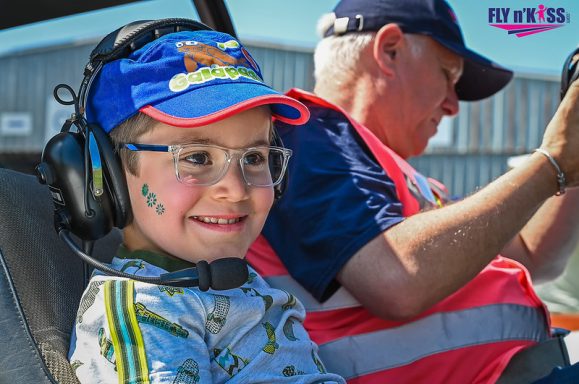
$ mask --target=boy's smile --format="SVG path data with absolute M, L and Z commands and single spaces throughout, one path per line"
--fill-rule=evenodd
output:
M 247 215 L 240 216 L 234 215 L 221 215 L 219 216 L 194 216 L 190 218 L 192 219 L 205 228 L 217 231 L 230 232 L 239 231 L 243 226 L 243 222 Z
M 164 152 L 139 152 L 137 176 L 126 173 L 134 219 L 124 230 L 126 246 L 132 250 L 143 249 L 165 253 L 193 262 L 204 260 L 210 261 L 225 257 L 244 257 L 248 248 L 261 231 L 273 201 L 273 188 L 248 186 L 244 179 L 239 161 L 233 159 L 225 175 L 216 184 L 205 186 L 189 186 L 177 180 L 172 154 Z M 139 138 L 139 143 L 170 145 L 196 143 L 209 144 L 231 149 L 247 148 L 270 142 L 271 116 L 268 107 L 257 107 L 211 124 L 195 128 L 178 128 L 160 123 L 151 131 Z

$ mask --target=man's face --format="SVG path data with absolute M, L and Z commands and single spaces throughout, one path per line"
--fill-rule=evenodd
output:
M 207 186 L 188 186 L 177 180 L 174 169 L 173 154 L 164 152 L 139 152 L 138 167 L 138 176 L 126 173 L 134 220 L 124 231 L 125 243 L 130 250 L 141 249 L 166 253 L 193 262 L 204 260 L 210 261 L 225 257 L 244 257 L 248 248 L 261 231 L 273 201 L 273 187 L 251 187 L 246 185 L 242 175 L 238 158 L 233 158 L 226 174 L 216 184 Z M 245 148 L 269 144 L 271 118 L 268 107 L 260 107 L 246 111 L 212 124 L 196 128 L 178 128 L 160 123 L 151 131 L 141 137 L 138 142 L 144 144 L 173 145 L 194 144 L 210 144 L 231 149 Z
M 390 94 L 386 128 L 385 143 L 405 158 L 421 154 L 425 149 L 430 138 L 436 134 L 438 125 L 444 115 L 455 115 L 458 111 L 458 100 L 455 90 L 455 86 L 462 73 L 463 65 L 463 59 L 432 39 L 424 36 L 412 35 L 408 44 L 413 44 L 413 40 L 422 40 L 422 49 L 418 52 L 412 52 L 412 47 L 407 45 L 401 50 L 398 71 L 397 85 Z

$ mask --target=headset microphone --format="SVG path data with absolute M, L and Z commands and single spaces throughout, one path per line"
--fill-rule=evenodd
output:
M 207 291 L 208 289 L 221 290 L 233 289 L 241 286 L 248 280 L 248 270 L 246 260 L 232 257 L 215 260 L 211 263 L 204 261 L 199 262 L 193 267 L 172 272 L 162 274 L 158 277 L 139 276 L 132 274 L 128 274 L 114 269 L 96 260 L 81 250 L 78 246 L 72 239 L 69 231 L 61 227 L 58 231 L 59 237 L 85 262 L 95 268 L 100 270 L 106 274 L 152 284 L 165 285 L 181 287 L 193 287 L 198 286 L 201 291 Z

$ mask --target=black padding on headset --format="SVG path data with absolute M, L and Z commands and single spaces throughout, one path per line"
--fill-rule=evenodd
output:
M 569 87 L 573 82 L 579 78 L 579 59 L 573 60 L 574 56 L 579 55 L 579 46 L 566 58 L 562 71 L 561 78 L 561 90 L 560 94 L 562 100 L 565 95 Z
M 131 215 L 131 210 L 130 199 L 124 173 L 119 157 L 114 149 L 110 139 L 100 126 L 94 124 L 90 124 L 87 129 L 92 132 L 96 140 L 103 165 L 104 178 L 107 188 L 109 189 L 108 193 L 114 206 L 113 218 L 115 227 L 122 228 L 130 221 Z
M 131 52 L 136 50 L 148 43 L 164 35 L 185 30 L 195 31 L 198 30 L 211 30 L 211 28 L 204 24 L 190 19 L 174 18 L 169 19 L 137 21 L 126 25 L 108 34 L 95 48 L 90 55 L 90 62 L 100 61 L 106 63 L 126 56 Z

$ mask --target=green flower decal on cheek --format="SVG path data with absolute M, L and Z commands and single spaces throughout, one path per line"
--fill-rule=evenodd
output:
M 156 195 L 155 193 L 149 193 L 147 196 L 147 205 L 150 207 L 152 207 L 156 205 L 157 204 L 157 200 Z
M 141 192 L 146 201 L 147 206 L 152 208 L 154 207 L 157 214 L 157 215 L 161 215 L 165 213 L 165 208 L 163 204 L 157 201 L 157 195 L 154 193 L 150 191 L 149 186 L 148 184 L 143 184 L 141 190 Z

